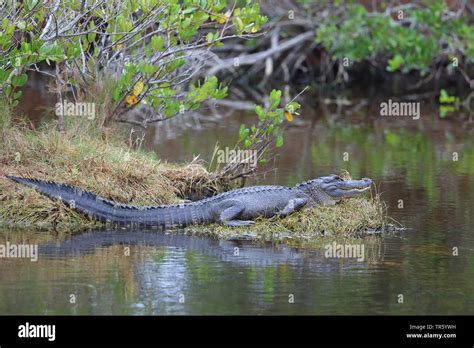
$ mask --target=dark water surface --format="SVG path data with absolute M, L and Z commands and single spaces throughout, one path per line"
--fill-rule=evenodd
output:
M 454 115 L 441 120 L 435 107 L 422 103 L 420 120 L 376 117 L 379 103 L 374 102 L 352 114 L 329 115 L 309 105 L 300 118 L 286 131 L 285 144 L 275 162 L 276 171 L 269 171 L 259 182 L 289 185 L 346 168 L 354 177 L 369 177 L 374 179 L 388 207 L 389 215 L 408 228 L 402 233 L 381 238 L 375 245 L 366 245 L 370 256 L 363 261 L 324 258 L 324 250 L 297 250 L 284 246 L 261 245 L 171 234 L 123 231 L 119 232 L 93 231 L 73 236 L 55 236 L 47 232 L 19 231 L 0 232 L 0 243 L 39 243 L 39 261 L 0 259 L 0 314 L 474 314 L 474 133 L 471 126 Z M 211 122 L 189 117 L 179 124 L 162 124 L 147 130 L 144 146 L 157 152 L 159 157 L 172 161 L 188 161 L 198 154 L 209 161 L 217 140 L 224 146 L 234 144 L 240 122 L 251 119 L 238 111 Z M 459 161 L 453 161 L 453 153 L 457 153 Z

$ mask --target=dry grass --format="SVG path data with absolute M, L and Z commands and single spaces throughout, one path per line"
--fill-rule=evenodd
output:
M 183 166 L 170 164 L 162 170 L 162 174 L 172 182 L 173 182 L 179 197 L 194 200 L 198 200 L 215 194 L 219 192 L 226 191 L 235 188 L 235 185 L 228 179 L 216 173 L 210 172 L 198 161 L 194 160 L 193 162 Z
M 138 204 L 162 204 L 175 203 L 180 200 L 180 193 L 202 189 L 197 184 L 206 182 L 206 176 L 212 182 L 212 175 L 197 163 L 184 166 L 172 165 L 160 162 L 152 155 L 130 149 L 114 140 L 103 140 L 95 127 L 77 123 L 67 124 L 67 133 L 61 134 L 51 127 L 37 131 L 21 125 L 11 127 L 8 120 L 3 119 L 2 124 L 0 159 L 0 222 L 21 226 L 30 226 L 47 227 L 52 225 L 69 228 L 74 225 L 93 226 L 98 224 L 70 209 L 62 203 L 53 201 L 26 187 L 17 185 L 3 176 L 8 175 L 24 176 L 74 185 L 119 202 Z

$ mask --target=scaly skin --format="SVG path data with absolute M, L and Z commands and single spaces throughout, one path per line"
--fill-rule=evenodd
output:
M 72 186 L 34 179 L 6 176 L 11 180 L 34 188 L 44 195 L 53 199 L 58 199 L 77 211 L 95 220 L 118 226 L 132 226 L 142 228 L 165 228 L 181 227 L 198 224 L 222 223 L 231 226 L 246 226 L 254 223 L 253 219 L 260 217 L 270 218 L 277 215 L 283 217 L 306 206 L 313 206 L 318 204 L 331 205 L 344 198 L 350 198 L 368 190 L 372 182 L 370 179 L 354 180 L 344 180 L 334 175 L 312 180 L 299 184 L 292 188 L 281 186 L 256 186 L 237 189 L 195 202 L 171 205 L 145 206 L 126 205 L 107 200 L 94 194 Z

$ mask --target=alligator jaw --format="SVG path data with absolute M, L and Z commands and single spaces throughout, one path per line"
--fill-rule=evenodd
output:
M 338 190 L 341 190 L 337 193 L 343 198 L 348 198 L 356 196 L 365 192 L 369 191 L 372 184 L 372 179 L 364 178 L 360 180 L 354 180 L 342 181 L 343 185 L 338 185 Z
M 343 189 L 344 192 L 343 193 L 341 197 L 342 198 L 348 198 L 361 194 L 370 190 L 370 186 L 368 186 L 364 188 L 359 188 Z

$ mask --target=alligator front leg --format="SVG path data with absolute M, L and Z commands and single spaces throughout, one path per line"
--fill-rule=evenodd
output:
M 293 199 L 290 199 L 286 206 L 285 205 L 284 209 L 277 213 L 278 216 L 282 218 L 300 209 L 307 204 L 308 200 L 305 198 L 297 198 Z
M 256 221 L 248 220 L 231 220 L 226 222 L 226 225 L 232 227 L 246 226 L 250 226 L 256 223 L 254 222 Z
M 237 200 L 227 201 L 225 205 L 232 204 L 223 210 L 219 215 L 219 222 L 220 222 L 228 226 L 236 227 L 239 226 L 249 226 L 254 224 L 255 222 L 251 220 L 239 220 L 238 218 L 241 214 L 245 208 L 244 204 Z

